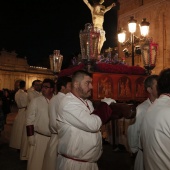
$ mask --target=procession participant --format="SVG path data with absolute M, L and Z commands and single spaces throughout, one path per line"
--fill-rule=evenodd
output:
M 100 130 L 101 126 L 109 121 L 110 117 L 111 119 L 112 111 L 109 106 L 111 102 L 115 102 L 115 100 L 108 98 L 103 99 L 98 108 L 94 110 L 92 103 L 88 98 L 91 96 L 91 92 L 93 87 L 92 84 L 92 79 L 91 74 L 83 70 L 79 70 L 74 73 L 72 77 L 72 88 L 70 93 L 67 93 L 60 103 L 60 105 L 57 109 L 57 119 L 58 139 L 59 137 L 58 144 L 58 149 L 57 166 L 56 170 L 86 170 L 84 169 L 93 170 L 98 170 L 97 161 L 100 157 L 102 153 L 102 136 Z
M 58 137 L 58 132 L 56 123 L 57 113 L 57 109 L 59 106 L 62 99 L 67 93 L 71 91 L 71 77 L 67 77 L 66 76 L 59 78 L 57 81 L 57 88 L 58 94 L 54 96 L 53 97 L 50 101 L 49 104 L 49 121 L 50 121 L 49 125 L 51 133 L 51 137 L 47 147 L 46 150 L 43 162 L 43 166 L 42 170 L 56 170 L 57 159 L 57 155 Z
M 12 127 L 10 139 L 9 145 L 12 149 L 13 148 L 20 150 L 21 149 L 21 145 L 22 135 L 24 127 L 25 119 L 26 110 L 28 102 L 27 93 L 25 92 L 26 82 L 24 81 L 20 81 L 19 86 L 19 90 L 16 92 L 15 97 L 15 101 L 17 104 L 18 109 L 18 113 L 14 120 L 13 126 Z
M 37 97 L 42 95 L 41 90 L 41 85 L 42 81 L 40 80 L 34 80 L 32 83 L 32 87 L 27 90 L 28 98 L 28 103 L 27 108 L 31 100 Z M 28 142 L 26 130 L 26 122 L 24 125 L 24 129 L 22 134 L 21 145 L 20 156 L 20 160 L 28 160 L 29 151 L 29 147 Z
M 143 154 L 141 150 L 139 149 L 140 147 L 139 138 L 141 126 L 141 124 L 143 120 L 144 115 L 145 115 L 147 110 L 155 100 L 158 96 L 157 91 L 157 83 L 158 75 L 151 75 L 147 77 L 144 82 L 145 91 L 147 92 L 148 96 L 148 97 L 145 101 L 138 105 L 136 109 L 136 113 L 135 122 L 129 126 L 128 127 L 127 134 L 128 142 L 130 149 L 130 150 L 133 155 L 137 155 L 135 159 L 135 161 L 134 170 L 143 170 Z
M 169 170 L 170 166 L 170 149 L 169 145 L 170 141 L 170 68 L 168 68 L 161 71 L 157 82 L 157 86 L 159 98 L 155 100 L 153 104 L 150 106 L 145 115 L 141 126 L 140 138 L 142 150 L 143 151 L 144 169 L 149 170 Z
M 50 99 L 53 97 L 54 89 L 54 81 L 50 79 L 45 79 L 42 83 L 42 96 L 37 97 L 32 100 L 31 101 L 28 107 L 26 119 L 26 126 L 27 130 L 28 142 L 30 146 L 29 149 L 29 153 L 27 165 L 27 170 L 42 170 L 42 168 L 44 156 L 48 142 L 50 139 L 51 133 L 49 127 L 49 121 L 48 108 Z
M 43 94 L 41 94 L 41 89 L 42 81 L 40 80 L 34 80 L 32 83 L 32 89 L 31 87 L 28 91 L 28 100 L 29 102 L 36 97 L 37 97 Z

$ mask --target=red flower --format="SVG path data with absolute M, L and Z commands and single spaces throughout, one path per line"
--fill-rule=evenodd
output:
M 141 75 L 145 75 L 146 73 L 144 68 L 137 66 L 129 66 L 121 64 L 111 64 L 103 63 L 99 63 L 95 65 L 95 71 L 103 73 L 107 73 L 124 74 Z M 85 65 L 81 63 L 81 64 L 78 65 L 73 67 L 62 70 L 61 71 L 59 74 L 59 77 L 66 76 L 70 76 L 76 71 L 84 69 Z
M 112 64 L 102 63 L 98 63 L 96 66 L 96 71 L 100 72 L 109 73 L 124 74 L 133 74 L 144 75 L 145 73 L 145 69 L 141 67 L 137 66 L 129 66 L 121 64 L 114 64 L 116 65 Z
M 84 68 L 84 64 L 79 64 L 79 65 L 69 68 L 61 70 L 61 71 L 58 76 L 60 77 L 65 76 L 71 76 L 75 71 L 82 70 Z
M 145 75 L 146 73 L 145 69 L 141 67 L 137 66 L 131 66 L 131 70 L 132 74 L 141 75 Z

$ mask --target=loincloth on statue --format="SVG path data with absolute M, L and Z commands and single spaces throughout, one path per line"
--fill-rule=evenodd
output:
M 100 38 L 104 39 L 102 40 L 105 41 L 106 40 L 105 35 L 105 31 L 103 29 L 95 28 L 97 32 L 101 33 L 100 34 Z

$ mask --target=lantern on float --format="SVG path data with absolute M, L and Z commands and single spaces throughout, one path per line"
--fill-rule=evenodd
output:
M 93 26 L 92 24 L 88 23 L 86 24 L 85 25 L 85 29 L 83 31 L 81 30 L 79 35 L 80 39 L 81 54 L 81 58 L 84 63 L 86 64 L 88 72 L 89 70 L 90 72 L 91 67 L 98 58 L 98 46 L 100 33 L 98 29 L 94 27 Z
M 148 75 L 152 74 L 151 73 L 151 69 L 152 70 L 155 68 L 156 64 L 157 52 L 158 44 L 153 42 L 152 39 L 148 39 L 146 42 L 141 45 L 141 52 L 143 60 L 144 67 L 146 70 Z

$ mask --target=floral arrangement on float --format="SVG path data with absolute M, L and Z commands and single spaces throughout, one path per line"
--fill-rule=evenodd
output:
M 146 73 L 145 69 L 139 66 L 130 66 L 122 64 L 113 64 L 103 63 L 100 63 L 96 64 L 96 69 L 95 67 L 96 72 L 109 73 L 122 74 L 126 74 L 145 75 Z
M 145 69 L 139 66 L 129 66 L 123 61 L 121 61 L 117 60 L 117 57 L 113 59 L 110 59 L 107 57 L 99 60 L 94 63 L 93 64 L 93 71 L 96 72 L 107 73 L 124 74 L 141 75 L 145 75 L 146 73 Z M 60 74 L 59 72 L 59 77 L 66 76 L 70 76 L 76 71 L 85 69 L 85 65 L 86 66 L 83 62 L 84 61 L 80 61 L 80 56 L 76 58 L 74 57 L 72 60 L 72 64 L 69 68 L 61 70 Z
M 72 66 L 66 69 L 61 70 L 58 76 L 60 77 L 65 76 L 71 76 L 74 72 L 79 70 L 83 70 L 85 66 L 83 63 L 79 63 L 78 65 Z
M 144 39 L 141 44 L 139 49 L 137 50 L 141 50 L 141 55 L 143 59 L 144 63 L 144 68 L 143 68 L 139 66 L 130 66 L 125 63 L 125 57 L 121 58 L 121 60 L 118 56 L 118 54 L 115 49 L 115 52 L 113 56 L 111 52 L 113 49 L 109 47 L 105 52 L 107 52 L 107 55 L 102 54 L 98 56 L 98 51 L 99 33 L 97 29 L 90 23 L 86 23 L 88 24 L 85 24 L 85 29 L 80 31 L 79 36 L 80 40 L 81 54 L 76 57 L 75 56 L 72 60 L 72 65 L 68 68 L 63 70 L 62 69 L 58 76 L 71 76 L 75 71 L 83 69 L 88 71 L 91 72 L 108 73 L 119 74 L 140 75 L 149 75 L 151 74 L 151 70 L 155 67 L 157 51 L 158 44 L 157 43 L 153 43 L 152 38 L 148 38 Z
M 69 68 L 61 70 L 60 74 L 59 72 L 59 77 L 64 76 L 71 76 L 75 71 L 83 69 L 88 71 L 91 72 L 112 73 L 119 74 L 128 74 L 145 75 L 146 73 L 145 69 L 139 66 L 128 66 L 125 62 L 125 58 L 119 59 L 118 54 L 119 53 L 115 53 L 113 56 L 111 53 L 111 48 L 108 49 L 107 53 L 108 54 L 104 56 L 104 54 L 98 55 L 98 49 L 99 33 L 96 28 L 94 28 L 92 24 L 88 23 L 87 23 L 84 30 L 81 30 L 79 35 L 80 39 L 81 55 L 77 55 L 79 56 L 73 58 L 72 60 L 72 64 Z

